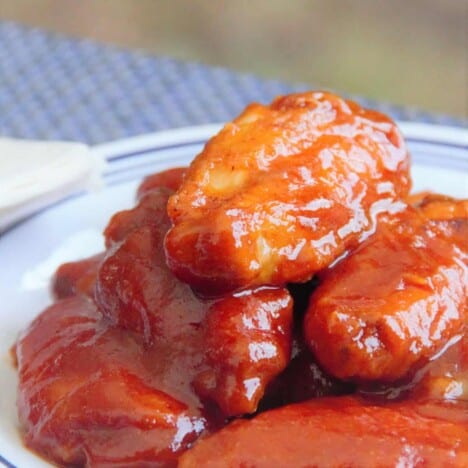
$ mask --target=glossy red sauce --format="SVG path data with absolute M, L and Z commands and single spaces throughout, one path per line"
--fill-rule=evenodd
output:
M 394 213 L 401 209 L 400 198 L 406 196 L 410 188 L 409 159 L 403 139 L 396 125 L 387 117 L 325 92 L 308 92 L 278 98 L 268 106 L 253 104 L 211 140 L 191 164 L 179 190 L 169 201 L 168 212 L 174 224 L 166 238 L 166 251 L 169 265 L 177 276 L 203 293 L 210 295 L 261 284 L 282 285 L 288 282 L 304 282 L 374 231 L 378 217 L 386 213 Z M 227 256 L 230 262 L 220 262 L 219 257 Z
M 468 284 L 467 253 L 460 250 L 449 236 L 437 229 L 432 222 L 413 209 L 409 209 L 388 221 L 381 224 L 374 235 L 364 242 L 352 253 L 335 266 L 323 273 L 320 285 L 312 296 L 304 322 L 304 330 L 307 342 L 324 368 L 334 376 L 347 380 L 393 382 L 397 381 L 423 365 L 440 351 L 451 338 L 462 332 L 467 320 L 466 300 Z
M 264 413 L 249 421 L 236 421 L 212 436 L 201 440 L 180 458 L 179 467 L 241 467 L 245 466 L 266 467 L 307 467 L 419 466 L 450 466 L 463 467 L 468 465 L 468 418 L 457 422 L 446 417 L 454 411 L 449 407 L 442 412 L 443 418 L 434 415 L 434 407 L 414 402 L 390 403 L 384 406 L 371 403 L 356 397 L 336 397 L 332 398 L 321 398 L 298 404 L 284 407 Z M 466 403 L 456 411 L 467 411 Z M 444 404 L 438 404 L 439 409 L 443 410 Z
M 141 336 L 110 325 L 89 299 L 80 296 L 57 302 L 41 314 L 20 337 L 16 346 L 20 383 L 18 398 L 18 413 L 26 445 L 58 463 L 97 466 L 151 462 L 174 465 L 179 452 L 183 450 L 201 433 L 217 422 L 216 414 L 209 416 L 200 401 L 190 389 L 190 376 L 185 372 L 199 365 L 197 357 L 186 356 L 186 361 L 173 361 L 173 372 L 177 374 L 177 386 L 172 382 L 161 382 L 160 375 L 154 370 L 158 363 L 167 362 L 168 356 L 161 355 L 161 349 L 146 349 Z
M 159 207 L 166 207 L 168 192 L 156 189 L 145 195 L 134 209 L 115 215 L 106 229 L 106 234 L 120 230 L 115 225 L 123 221 L 125 226 L 132 225 L 133 229 L 122 241 L 111 248 L 98 271 L 96 285 L 96 302 L 105 315 L 117 325 L 140 333 L 148 344 L 162 349 L 174 355 L 182 354 L 199 355 L 209 368 L 194 370 L 192 380 L 198 393 L 217 402 L 226 416 L 238 415 L 255 411 L 267 383 L 286 367 L 290 354 L 290 332 L 292 317 L 292 302 L 287 290 L 280 288 L 261 288 L 253 290 L 246 290 L 239 294 L 230 294 L 215 300 L 204 300 L 196 296 L 189 286 L 177 280 L 166 266 L 163 248 L 163 240 L 170 223 L 165 213 L 155 222 L 154 211 L 160 213 Z M 146 205 L 150 197 L 153 210 L 150 217 L 146 216 Z M 128 224 L 130 216 L 136 221 Z
M 143 463 L 174 465 L 180 451 L 184 450 L 202 433 L 224 424 L 225 418 L 255 412 L 267 386 L 286 366 L 290 358 L 290 332 L 292 321 L 292 299 L 285 288 L 263 287 L 213 300 L 199 299 L 188 286 L 175 278 L 165 264 L 162 241 L 170 223 L 164 211 L 170 191 L 158 188 L 146 193 L 135 208 L 116 214 L 105 231 L 108 249 L 105 255 L 59 267 L 54 279 L 56 295 L 64 297 L 40 315 L 19 339 L 15 349 L 20 377 L 18 407 L 21 425 L 27 445 L 59 463 L 98 466 L 118 464 L 139 466 Z M 92 287 L 88 286 L 88 278 L 93 278 Z
M 396 126 L 385 117 L 325 93 L 309 93 L 277 99 L 270 107 L 253 105 L 211 141 L 186 175 L 183 167 L 150 176 L 140 185 L 136 207 L 114 214 L 105 230 L 106 252 L 94 257 L 60 266 L 52 280 L 54 302 L 19 337 L 13 351 L 19 372 L 18 415 L 25 444 L 56 464 L 93 467 L 192 466 L 468 466 L 468 423 L 467 202 L 433 194 L 416 195 L 403 201 L 409 186 L 407 154 Z M 332 231 L 338 237 L 346 225 L 350 228 L 332 250 L 320 245 L 305 253 L 287 251 L 301 237 L 309 242 Z M 243 233 L 239 245 L 232 249 L 221 213 L 234 200 L 246 211 L 231 213 Z M 169 215 L 187 229 L 186 216 L 198 220 L 193 233 L 177 238 L 178 246 L 164 241 L 173 224 L 166 212 L 167 202 L 182 182 L 182 188 L 169 204 Z M 182 249 L 168 262 L 176 274 L 196 286 L 213 285 L 218 294 L 203 299 L 167 267 L 166 249 Z M 305 202 L 318 204 L 312 211 L 322 224 L 298 228 L 299 211 Z M 200 245 L 185 258 L 201 230 L 217 227 L 205 253 Z M 194 270 L 185 278 L 173 258 L 188 260 L 183 268 L 211 266 L 213 270 Z M 257 258 L 260 248 L 265 262 L 246 270 L 244 262 Z M 319 268 L 320 274 L 308 283 L 283 285 L 288 280 L 306 279 Z M 322 153 L 321 164 L 310 166 L 307 159 Z M 306 168 L 321 182 L 314 185 L 305 175 Z M 328 147 L 333 166 L 322 166 Z M 208 186 L 196 178 L 207 168 Z M 241 153 L 248 175 L 236 164 Z M 299 186 L 297 194 L 282 178 Z M 235 292 L 219 292 L 242 286 L 248 288 Z M 244 235 L 242 223 L 252 215 Z M 294 203 L 286 209 L 286 194 Z M 235 173 L 223 180 L 224 170 Z M 190 205 L 193 195 L 201 206 Z M 210 166 L 219 155 L 222 161 Z M 266 214 L 267 224 L 258 221 Z

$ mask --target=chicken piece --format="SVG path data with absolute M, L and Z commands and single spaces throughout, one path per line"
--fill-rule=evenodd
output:
M 132 209 L 120 211 L 113 216 L 107 226 L 104 233 L 106 247 L 110 248 L 114 245 L 124 240 L 127 235 L 141 226 L 158 223 L 160 219 L 166 218 L 166 209 L 167 199 L 170 193 L 169 189 L 150 187 L 149 182 L 145 189 L 140 193 L 138 206 Z M 105 252 L 86 259 L 62 264 L 57 270 L 52 279 L 51 288 L 54 299 L 60 299 L 82 293 L 92 297 L 94 293 L 94 286 L 98 269 L 105 257 Z M 165 179 L 165 173 L 157 173 L 149 177 L 150 182 L 156 184 L 156 180 L 161 184 Z
M 173 168 L 147 176 L 138 187 L 137 192 L 137 200 L 141 199 L 147 192 L 157 188 L 165 187 L 176 192 L 180 186 L 187 170 L 187 167 L 176 167 L 178 168 Z
M 335 266 L 324 273 L 321 284 L 314 292 L 305 318 L 304 329 L 306 340 L 319 362 L 327 372 L 339 378 L 363 382 L 370 381 L 391 382 L 410 377 L 412 373 L 441 351 L 448 342 L 463 330 L 467 314 L 467 293 L 468 281 L 467 254 L 452 238 L 453 231 L 440 230 L 436 223 L 409 207 L 405 212 L 391 220 L 380 225 L 376 233 Z
M 176 276 L 206 295 L 217 295 L 227 291 L 264 284 L 275 285 L 306 281 L 372 232 L 380 213 L 395 213 L 403 207 L 398 198 L 406 196 L 410 186 L 408 153 L 401 135 L 395 124 L 385 116 L 325 92 L 310 92 L 277 98 L 270 106 L 252 104 L 237 118 L 212 139 L 192 163 L 178 192 L 168 202 L 168 213 L 174 224 L 166 237 L 166 251 L 169 265 Z
M 165 210 L 170 189 L 160 188 L 145 192 L 136 208 L 115 214 L 105 232 L 108 251 L 104 260 L 100 257 L 66 265 L 59 269 L 54 285 L 58 296 L 81 294 L 80 281 L 86 279 L 86 293 L 95 288 L 94 298 L 99 309 L 84 294 L 60 301 L 42 313 L 20 338 L 12 354 L 18 365 L 20 376 L 18 408 L 26 445 L 59 463 L 99 466 L 170 466 L 175 464 L 178 455 L 202 432 L 219 426 L 226 416 L 254 412 L 267 384 L 284 369 L 290 358 L 290 332 L 292 317 L 292 301 L 287 290 L 278 288 L 261 288 L 209 301 L 198 298 L 187 285 L 177 280 L 165 265 L 163 242 L 169 223 Z M 219 342 L 218 335 L 236 341 L 236 346 L 230 348 Z
M 164 187 L 149 190 L 141 195 L 136 206 L 132 209 L 120 211 L 113 215 L 110 220 L 104 231 L 105 243 L 107 249 L 124 240 L 128 234 L 142 226 L 153 226 L 157 225 L 162 221 L 167 224 L 168 222 L 166 212 L 166 207 L 168 198 L 174 191 Z
M 79 296 L 58 302 L 44 311 L 19 338 L 16 348 L 19 372 L 18 414 L 26 445 L 57 463 L 84 466 L 174 466 L 179 454 L 217 419 L 205 413 L 203 406 L 190 387 L 190 375 L 197 363 L 197 358 L 186 354 L 184 360 L 165 355 L 162 349 L 147 350 L 138 335 L 110 326 L 89 299 Z M 164 381 L 154 369 L 160 361 L 171 363 L 172 369 Z
M 225 415 L 240 415 L 254 412 L 264 394 L 266 386 L 286 367 L 290 358 L 290 329 L 292 302 L 285 290 L 269 289 L 265 288 L 235 296 L 229 296 L 213 303 L 209 309 L 204 324 L 204 346 L 207 369 L 196 377 L 194 386 L 200 396 L 210 398 L 217 402 Z
M 145 178 L 138 188 L 137 193 L 137 198 L 140 202 L 137 210 L 133 209 L 121 211 L 112 218 L 107 227 L 105 232 L 106 246 L 109 247 L 125 238 L 129 232 L 144 224 L 150 224 L 152 220 L 158 220 L 165 216 L 166 206 L 158 201 L 161 196 L 167 202 L 168 190 L 176 190 L 180 185 L 187 168 L 180 167 L 171 169 L 153 174 Z M 92 297 L 94 290 L 95 277 L 99 266 L 106 253 L 102 253 L 80 261 L 65 263 L 58 268 L 51 282 L 51 288 L 53 299 L 60 299 L 82 293 Z M 161 189 L 152 193 L 156 189 Z
M 410 402 L 378 406 L 353 397 L 338 397 L 318 399 L 303 403 L 284 407 L 263 413 L 253 419 L 236 421 L 205 439 L 199 439 L 193 448 L 183 454 L 179 460 L 179 468 L 204 467 L 285 467 L 323 467 L 408 466 L 443 466 L 468 467 L 468 417 L 450 420 L 451 409 L 439 405 L 440 412 L 444 411 L 443 420 L 434 415 L 434 408 Z
M 78 294 L 83 294 L 93 298 L 94 290 L 94 286 L 98 269 L 105 255 L 106 254 L 102 253 L 82 260 L 63 264 L 58 268 L 53 277 L 51 283 L 51 290 L 53 298 L 56 300 L 74 296 Z
M 122 232 L 131 225 L 132 230 L 121 240 L 112 247 L 98 272 L 95 299 L 101 310 L 115 325 L 140 333 L 148 345 L 163 347 L 167 350 L 176 349 L 197 357 L 200 364 L 191 374 L 197 391 L 205 398 L 215 400 L 226 416 L 231 416 L 254 412 L 269 382 L 285 368 L 290 358 L 290 333 L 292 318 L 292 301 L 286 288 L 261 288 L 228 295 L 215 300 L 203 300 L 196 296 L 189 286 L 177 280 L 166 266 L 163 247 L 164 238 L 170 223 L 162 208 L 166 206 L 168 191 L 157 189 L 145 195 L 134 209 L 116 215 L 111 219 L 112 232 Z M 146 210 L 147 198 L 151 196 L 151 210 Z M 196 344 L 190 349 L 186 347 L 187 340 Z M 154 218 L 154 213 L 159 213 L 159 218 Z

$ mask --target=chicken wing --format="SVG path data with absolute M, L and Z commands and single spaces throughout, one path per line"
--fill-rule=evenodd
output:
M 138 335 L 110 326 L 90 300 L 81 295 L 55 303 L 44 311 L 20 337 L 16 346 L 19 374 L 18 413 L 26 445 L 58 463 L 82 466 L 140 466 L 151 463 L 155 466 L 174 466 L 179 453 L 210 425 L 201 403 L 191 389 L 186 367 L 190 370 L 197 364 L 188 355 L 185 362 L 174 360 L 176 379 L 165 383 L 154 370 L 154 363 L 168 358 L 146 349 Z
M 192 372 L 195 387 L 203 398 L 215 400 L 226 416 L 238 415 L 255 411 L 267 384 L 286 367 L 290 357 L 290 332 L 292 320 L 292 301 L 286 288 L 260 288 L 227 295 L 214 300 L 204 300 L 196 296 L 188 285 L 179 281 L 166 266 L 163 245 L 164 237 L 170 224 L 164 210 L 169 192 L 164 189 L 156 189 L 145 194 L 135 208 L 114 215 L 106 232 L 109 244 L 113 245 L 98 271 L 95 297 L 100 309 L 116 325 L 136 332 L 142 335 L 148 345 L 164 348 L 174 355 L 188 353 L 199 358 L 200 366 Z
M 153 174 L 145 178 L 138 188 L 137 193 L 138 204 L 136 208 L 120 211 L 111 218 L 104 232 L 106 248 L 108 248 L 125 239 L 126 235 L 140 226 L 157 223 L 161 220 L 167 220 L 166 213 L 167 198 L 171 192 L 179 187 L 186 168 L 175 168 Z M 98 269 L 105 256 L 105 252 L 86 259 L 62 264 L 55 273 L 51 283 L 51 289 L 54 299 L 60 299 L 82 293 L 92 297 L 94 293 L 94 285 Z
M 168 212 L 174 224 L 166 237 L 166 251 L 169 265 L 175 275 L 206 295 L 216 295 L 231 290 L 265 284 L 276 285 L 307 280 L 373 231 L 379 213 L 397 212 L 403 205 L 397 201 L 407 194 L 410 185 L 408 155 L 402 138 L 395 124 L 382 114 L 364 109 L 354 103 L 325 92 L 310 92 L 277 98 L 270 106 L 252 104 L 237 118 L 212 139 L 192 163 L 180 188 L 169 201 Z
M 263 413 L 251 420 L 235 421 L 215 434 L 198 441 L 193 448 L 183 454 L 179 461 L 179 468 L 212 467 L 304 467 L 428 466 L 446 466 L 463 467 L 468 466 L 468 416 L 462 419 L 449 408 L 439 405 L 439 413 L 444 415 L 445 420 L 435 416 L 434 405 L 428 406 L 411 402 L 379 406 L 354 397 L 337 397 L 333 398 L 322 398 L 284 407 Z
M 392 382 L 406 377 L 437 354 L 451 339 L 462 331 L 466 320 L 468 279 L 467 252 L 458 243 L 458 232 L 461 225 L 468 223 L 468 218 L 456 222 L 457 229 L 440 229 L 439 221 L 429 219 L 422 213 L 409 208 L 403 213 L 378 227 L 377 232 L 347 257 L 323 274 L 322 282 L 312 295 L 304 324 L 306 340 L 320 363 L 330 373 L 339 378 L 364 381 Z
M 215 301 L 209 308 L 204 324 L 204 343 L 206 370 L 200 373 L 194 381 L 194 386 L 200 396 L 216 401 L 224 414 L 233 416 L 252 413 L 256 410 L 268 384 L 285 368 L 289 361 L 291 348 L 290 337 L 292 301 L 285 290 L 264 288 Z

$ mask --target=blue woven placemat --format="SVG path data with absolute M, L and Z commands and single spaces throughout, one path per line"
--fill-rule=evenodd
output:
M 312 84 L 292 84 L 274 80 L 261 79 L 252 75 L 236 73 L 226 69 L 187 62 L 106 46 L 87 40 L 72 39 L 8 22 L 0 22 L 0 135 L 24 138 L 77 140 L 93 144 L 164 129 L 230 120 L 241 111 L 246 104 L 252 101 L 268 102 L 276 95 L 313 88 Z M 460 120 L 387 104 L 353 96 L 358 102 L 389 114 L 396 119 L 439 123 L 451 125 L 465 125 Z

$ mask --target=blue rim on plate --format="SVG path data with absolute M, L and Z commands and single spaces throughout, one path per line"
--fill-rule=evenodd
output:
M 195 156 L 202 148 L 206 141 L 220 130 L 222 124 L 210 124 L 155 133 L 99 145 L 94 147 L 95 152 L 107 159 L 109 165 L 104 175 L 106 184 L 111 185 L 142 177 L 153 170 L 155 159 L 153 153 L 157 151 L 165 151 L 164 159 L 158 159 L 158 163 L 169 163 L 174 166 L 185 164 L 187 151 L 189 151 Z M 427 165 L 468 171 L 468 131 L 460 128 L 408 122 L 399 122 L 399 127 L 403 132 L 411 153 L 413 162 Z M 450 156 L 447 155 L 447 149 L 450 149 Z
M 222 124 L 210 124 L 198 126 L 188 127 L 152 133 L 115 141 L 94 146 L 91 151 L 108 162 L 103 174 L 104 186 L 111 186 L 134 180 L 140 179 L 146 175 L 164 168 L 187 165 L 187 154 L 195 156 L 200 152 L 208 139 L 214 135 L 222 128 Z M 468 131 L 462 128 L 410 122 L 397 122 L 403 133 L 411 154 L 413 164 L 421 165 L 468 172 Z M 77 195 L 75 194 L 45 207 L 36 212 L 33 216 Z M 3 234 L 14 229 L 20 222 L 6 229 Z
M 185 128 L 155 133 L 95 146 L 92 151 L 108 160 L 104 176 L 104 185 L 108 187 L 140 179 L 148 174 L 165 168 L 186 165 L 189 159 L 199 153 L 206 141 L 220 129 L 221 124 Z M 407 141 L 414 165 L 429 168 L 437 174 L 437 178 L 443 177 L 444 171 L 448 171 L 450 180 L 450 174 L 460 175 L 458 186 L 459 196 L 468 197 L 468 130 L 427 124 L 400 122 L 399 125 Z M 9 454 L 0 452 L 0 464 L 9 467 L 15 467 Z M 14 236 L 16 230 L 29 220 L 25 220 L 9 230 L 7 237 Z M 0 446 L 8 447 L 0 438 Z M 51 209 L 50 205 L 42 211 Z M 41 215 L 37 213 L 32 217 Z

